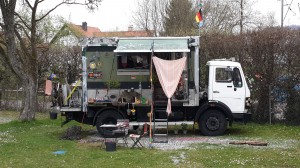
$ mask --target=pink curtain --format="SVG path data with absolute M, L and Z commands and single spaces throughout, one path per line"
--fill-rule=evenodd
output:
M 177 87 L 181 76 L 185 66 L 186 58 L 186 57 L 176 60 L 164 60 L 154 56 L 153 58 L 153 62 L 155 66 L 158 78 L 163 90 L 166 95 L 168 99 L 167 112 L 169 115 L 171 112 L 171 98 L 176 90 Z

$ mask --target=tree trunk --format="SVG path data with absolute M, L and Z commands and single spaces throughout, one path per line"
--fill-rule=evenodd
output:
M 2 89 L 0 89 L 0 105 L 2 108 Z
M 19 118 L 20 121 L 31 121 L 35 119 L 35 114 L 37 107 L 37 81 L 35 78 L 30 75 L 26 75 L 23 80 L 23 89 L 25 94 L 24 97 L 24 108 L 21 112 Z

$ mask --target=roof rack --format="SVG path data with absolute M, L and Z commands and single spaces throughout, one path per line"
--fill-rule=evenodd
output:
M 212 60 L 214 61 L 231 61 L 235 62 L 236 61 L 235 57 L 233 57 L 226 59 L 227 58 L 217 59 Z

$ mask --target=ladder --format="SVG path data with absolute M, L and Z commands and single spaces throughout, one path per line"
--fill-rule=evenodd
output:
M 166 108 L 156 108 L 154 109 L 153 122 L 153 143 L 168 143 L 168 116 L 166 110 Z

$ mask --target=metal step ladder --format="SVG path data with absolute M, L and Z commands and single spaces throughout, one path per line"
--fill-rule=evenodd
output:
M 153 143 L 168 143 L 168 116 L 165 108 L 156 108 L 155 110 L 154 108 L 153 124 L 154 122 L 153 133 Z

